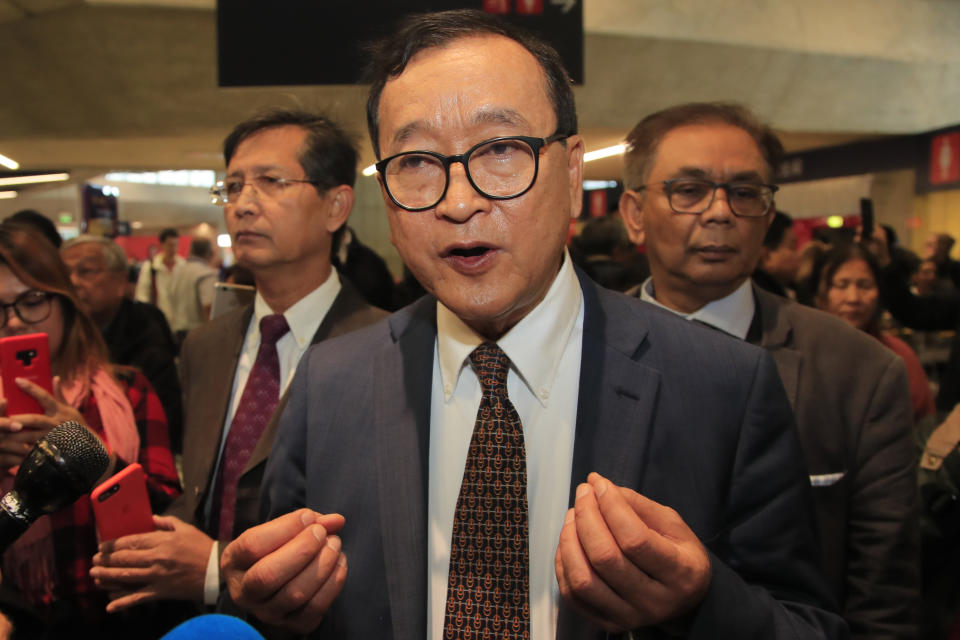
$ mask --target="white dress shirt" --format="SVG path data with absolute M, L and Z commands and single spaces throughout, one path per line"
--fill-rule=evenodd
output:
M 711 301 L 693 313 L 683 313 L 662 304 L 655 299 L 655 288 L 650 277 L 641 286 L 641 299 L 691 320 L 697 320 L 737 337 L 742 340 L 746 340 L 755 312 L 755 300 L 750 278 L 748 278 L 736 289 L 724 298 Z
M 321 286 L 302 298 L 283 313 L 290 330 L 276 342 L 280 368 L 280 395 L 282 396 L 293 377 L 300 359 L 311 345 L 311 341 L 342 287 L 336 269 L 332 269 L 330 275 Z M 255 297 L 253 313 L 247 329 L 234 377 L 230 403 L 223 430 L 213 477 L 216 478 L 221 456 L 232 421 L 259 350 L 260 342 L 260 322 L 263 317 L 274 313 L 258 291 Z M 204 591 L 204 604 L 216 604 L 219 590 L 218 544 L 215 540 L 207 566 Z M 204 509 L 205 517 L 209 519 L 211 502 L 208 498 Z
M 560 594 L 554 571 L 554 556 L 568 506 L 579 384 L 583 322 L 582 291 L 568 255 L 544 299 L 523 319 L 496 342 L 512 361 L 507 380 L 508 395 L 522 422 L 526 451 L 530 570 L 531 639 L 555 638 Z M 428 604 L 427 638 L 442 639 L 453 522 L 468 450 L 482 394 L 480 383 L 469 361 L 469 354 L 485 340 L 438 302 L 437 309 L 438 333 L 434 357 L 430 423 L 428 544 Z

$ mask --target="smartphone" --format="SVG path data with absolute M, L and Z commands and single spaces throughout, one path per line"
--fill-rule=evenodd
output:
M 43 408 L 39 401 L 18 387 L 15 378 L 25 378 L 52 393 L 52 381 L 50 363 L 48 338 L 46 333 L 31 334 L 0 338 L 0 375 L 3 381 L 3 394 L 7 401 L 7 416 L 30 413 L 43 414 Z
M 874 224 L 874 215 L 872 199 L 868 198 L 860 198 L 861 220 L 861 237 L 862 241 L 867 241 L 873 238 Z
M 146 484 L 145 474 L 141 465 L 137 463 L 132 463 L 94 489 L 90 497 L 96 521 L 97 529 L 101 542 L 115 539 L 126 535 L 149 532 L 155 530 Z
M 215 286 L 214 298 L 212 304 L 210 318 L 215 318 L 230 312 L 241 308 L 253 302 L 256 294 L 256 289 L 250 286 L 217 282 Z

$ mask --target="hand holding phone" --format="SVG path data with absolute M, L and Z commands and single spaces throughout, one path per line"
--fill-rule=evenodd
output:
M 7 403 L 6 415 L 29 414 L 44 414 L 44 408 L 36 398 L 16 385 L 16 378 L 25 378 L 52 394 L 53 389 L 52 382 L 48 339 L 45 333 L 30 334 L 0 338 L 0 375 L 3 381 L 3 393 Z
M 134 462 L 98 486 L 91 494 L 91 501 L 96 521 L 97 529 L 101 542 L 112 540 L 127 535 L 154 531 L 155 527 L 146 486 L 146 478 L 142 466 Z

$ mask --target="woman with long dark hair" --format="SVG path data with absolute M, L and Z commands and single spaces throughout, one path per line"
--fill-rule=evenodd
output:
M 882 313 L 878 289 L 878 268 L 874 256 L 859 244 L 850 243 L 833 247 L 819 259 L 819 272 L 816 302 L 818 307 L 840 317 L 853 326 L 873 336 L 903 359 L 907 368 L 915 420 L 934 413 L 935 409 L 933 397 L 927 376 L 914 351 L 902 340 L 879 329 L 879 320 Z
M 16 468 L 35 443 L 57 424 L 70 419 L 82 424 L 103 441 L 111 455 L 110 475 L 132 462 L 139 462 L 146 470 L 148 489 L 154 513 L 163 510 L 180 492 L 163 409 L 145 377 L 136 370 L 109 365 L 108 351 L 94 322 L 78 308 L 68 270 L 49 241 L 28 228 L 8 223 L 0 225 L 0 337 L 37 333 L 47 334 L 54 385 L 52 394 L 26 380 L 18 378 L 17 385 L 40 402 L 43 414 L 6 415 L 6 402 L 0 399 L 0 474 L 4 491 L 9 488 Z M 85 496 L 70 507 L 37 521 L 3 556 L 3 583 L 13 585 L 40 611 L 57 634 L 69 630 L 79 634 L 96 629 L 100 637 L 110 637 L 105 610 L 107 595 L 95 587 L 89 573 L 98 545 L 89 497 Z

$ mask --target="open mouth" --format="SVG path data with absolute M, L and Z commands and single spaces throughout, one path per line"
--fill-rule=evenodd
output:
M 453 257 L 470 258 L 474 258 L 482 256 L 491 250 L 489 247 L 481 246 L 475 246 L 477 247 L 463 248 L 456 248 L 449 251 L 449 255 Z

